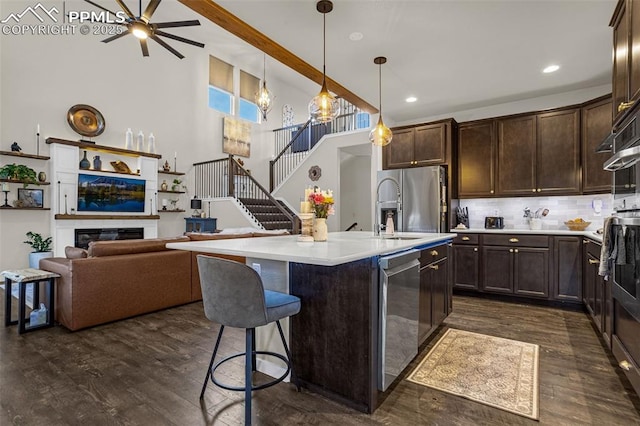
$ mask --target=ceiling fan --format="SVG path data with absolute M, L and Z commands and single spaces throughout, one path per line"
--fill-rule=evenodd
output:
M 150 22 L 152 16 L 159 5 L 161 0 L 150 0 L 144 12 L 142 12 L 142 0 L 139 0 L 139 16 L 135 16 L 122 0 L 115 0 L 127 16 L 126 20 L 118 24 L 127 27 L 127 31 L 105 39 L 101 42 L 108 43 L 122 37 L 128 34 L 132 34 L 139 39 L 143 56 L 149 56 L 149 51 L 147 43 L 148 38 L 152 39 L 178 57 L 183 60 L 183 55 L 159 37 L 164 37 L 203 48 L 204 44 L 162 31 L 159 29 L 200 25 L 199 20 L 178 21 L 155 23 Z M 90 0 L 84 0 L 88 3 L 114 16 L 117 14 L 109 10 Z

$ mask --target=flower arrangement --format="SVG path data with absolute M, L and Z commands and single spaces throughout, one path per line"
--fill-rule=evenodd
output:
M 326 218 L 330 215 L 335 214 L 334 205 L 334 200 L 332 190 L 322 191 L 316 186 L 313 191 L 309 193 L 308 198 L 309 203 L 310 203 L 316 218 Z

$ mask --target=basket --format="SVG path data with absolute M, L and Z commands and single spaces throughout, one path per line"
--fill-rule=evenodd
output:
M 583 231 L 592 223 L 590 222 L 577 222 L 567 221 L 563 223 L 571 230 L 574 231 Z

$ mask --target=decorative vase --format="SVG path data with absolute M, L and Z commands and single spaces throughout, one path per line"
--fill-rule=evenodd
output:
M 85 169 L 85 170 L 90 168 L 90 163 L 88 159 L 87 158 L 87 151 L 84 151 L 84 155 L 82 160 L 80 161 L 79 165 L 80 169 Z
M 161 184 L 161 190 L 163 191 L 167 191 L 168 189 L 168 185 L 166 181 L 167 180 L 163 180 L 163 182 Z
M 45 182 L 46 180 L 46 173 L 44 172 L 39 172 L 38 176 L 38 180 L 41 182 Z
M 102 160 L 101 162 L 100 156 L 94 156 L 93 159 L 93 166 L 94 170 L 101 170 Z
M 327 241 L 328 230 L 326 222 L 326 218 L 315 218 L 313 228 L 313 235 L 314 241 Z

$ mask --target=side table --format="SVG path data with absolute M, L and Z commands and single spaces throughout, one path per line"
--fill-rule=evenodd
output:
M 55 311 L 55 279 L 61 275 L 51 272 L 37 269 L 29 268 L 28 269 L 12 270 L 4 271 L 0 273 L 5 279 L 5 327 L 12 325 L 18 324 L 18 333 L 21 334 L 39 329 L 51 327 L 54 323 Z M 46 323 L 33 326 L 30 326 L 30 318 L 25 318 L 26 308 L 26 288 L 28 283 L 33 283 L 33 308 L 38 309 L 40 302 L 39 282 L 46 282 L 45 287 L 45 291 L 46 305 L 48 309 Z M 13 283 L 17 283 L 19 287 L 18 306 L 18 320 L 12 320 L 11 306 L 12 288 Z
M 195 232 L 214 233 L 216 229 L 217 223 L 217 218 L 207 218 L 189 217 L 185 217 L 186 225 L 186 232 Z

